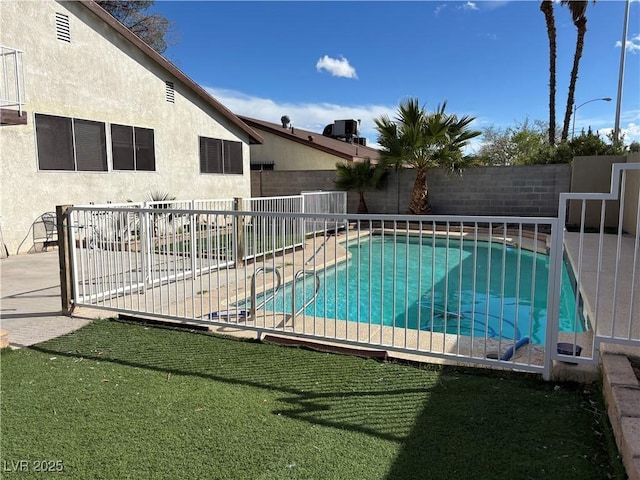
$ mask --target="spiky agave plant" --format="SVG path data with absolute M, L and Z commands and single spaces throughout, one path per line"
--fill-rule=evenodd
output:
M 167 192 L 155 191 L 147 193 L 146 200 L 152 202 L 168 202 L 166 203 L 155 203 L 150 207 L 154 209 L 165 210 L 170 208 L 170 202 L 176 199 Z M 158 242 L 159 229 L 160 225 L 160 220 L 164 214 L 164 213 L 160 211 L 152 215 L 152 220 L 153 232 L 156 242 Z M 171 225 L 173 221 L 173 215 L 168 213 L 168 221 Z
M 153 202 L 168 202 L 172 201 L 176 199 L 176 197 L 172 196 L 167 192 L 156 191 L 152 191 L 147 194 L 146 200 Z M 164 209 L 169 208 L 170 205 L 168 203 L 160 204 L 153 205 L 153 208 L 159 208 Z

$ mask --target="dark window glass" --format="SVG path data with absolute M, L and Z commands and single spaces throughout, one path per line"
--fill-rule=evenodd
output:
M 35 117 L 39 170 L 74 170 L 72 123 L 70 118 L 36 114 Z
M 223 173 L 222 150 L 222 141 L 219 139 L 200 137 L 200 169 L 201 173 Z
M 141 171 L 155 171 L 154 133 L 153 129 L 150 129 L 135 127 L 135 144 L 136 148 L 135 152 L 136 164 L 136 170 Z
M 105 128 L 104 123 L 75 119 L 74 122 L 75 147 L 76 151 L 76 167 L 78 171 L 107 171 L 106 143 Z
M 233 141 L 228 141 L 224 140 L 224 174 L 242 174 L 243 172 L 242 143 Z
M 202 137 L 200 137 L 200 169 L 201 173 L 243 174 L 243 164 L 242 143 L 238 142 Z
M 38 152 L 38 161 L 40 170 L 93 171 L 107 171 L 106 145 L 105 123 L 47 115 L 36 114 L 36 132 Z
M 150 129 L 112 124 L 111 128 L 112 134 L 112 144 L 113 166 L 114 170 L 155 171 L 154 130 Z
M 113 170 L 134 170 L 134 158 L 133 127 L 112 124 L 111 127 L 113 166 Z
M 274 165 L 272 164 L 251 164 L 250 166 L 250 170 L 255 171 L 265 171 L 269 170 L 270 171 L 274 170 Z

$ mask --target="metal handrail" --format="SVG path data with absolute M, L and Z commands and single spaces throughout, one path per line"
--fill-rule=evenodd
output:
M 259 267 L 254 271 L 251 282 L 251 306 L 249 314 L 249 318 L 255 318 L 255 314 L 257 309 L 262 307 L 269 301 L 275 297 L 279 290 L 281 286 L 281 275 L 279 269 L 276 267 L 271 268 L 269 267 Z M 258 273 L 263 272 L 275 272 L 276 276 L 276 285 L 272 292 L 270 296 L 265 296 L 262 302 L 257 306 L 257 297 L 256 284 L 255 280 Z
M 22 67 L 21 56 L 24 52 L 22 50 L 0 45 L 0 50 L 2 78 L 1 79 L 2 84 L 0 102 L 0 107 L 18 107 L 18 112 L 21 117 L 25 103 L 23 65 Z M 13 62 L 8 61 L 9 57 L 13 57 Z
M 314 301 L 318 294 L 320 287 L 320 280 L 318 274 L 315 270 L 309 270 L 303 269 L 296 272 L 294 277 L 292 287 L 292 319 L 294 319 L 301 313 Z M 299 278 L 303 277 L 308 274 L 313 274 L 315 278 L 316 285 L 314 293 L 305 303 L 300 309 L 296 310 L 295 291 L 296 293 L 296 284 Z

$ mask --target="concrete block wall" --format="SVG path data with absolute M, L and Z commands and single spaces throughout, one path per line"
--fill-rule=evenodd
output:
M 543 165 L 500 167 L 486 167 L 467 169 L 461 176 L 448 174 L 440 170 L 430 171 L 430 201 L 434 212 L 439 214 L 462 215 L 557 216 L 559 195 L 562 192 L 569 192 L 571 173 L 570 165 Z
M 479 167 L 467 169 L 461 176 L 448 174 L 438 169 L 429 170 L 427 177 L 430 200 L 434 214 L 452 215 L 557 216 L 559 193 L 570 191 L 571 165 L 562 164 L 503 167 Z M 337 190 L 334 182 L 336 175 L 334 170 L 322 171 L 253 171 L 251 176 L 252 196 L 274 196 L 298 194 L 302 191 L 317 190 Z M 387 214 L 403 214 L 407 212 L 416 175 L 412 170 L 391 171 L 386 186 L 383 190 L 367 192 L 365 197 L 370 213 Z M 348 213 L 356 213 L 358 204 L 358 195 L 351 191 L 348 196 Z

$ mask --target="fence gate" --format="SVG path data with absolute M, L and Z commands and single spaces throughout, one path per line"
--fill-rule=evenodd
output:
M 575 318 L 585 323 L 585 333 L 560 334 L 555 329 L 553 342 L 559 342 L 559 348 L 552 353 L 554 359 L 579 363 L 593 363 L 599 361 L 598 354 L 602 344 L 613 344 L 640 348 L 640 163 L 613 164 L 610 193 L 560 193 L 559 216 L 560 225 L 568 225 L 556 247 L 561 259 L 564 250 L 564 257 L 573 276 L 572 281 L 578 297 L 575 307 Z M 561 273 L 558 267 L 555 272 L 556 282 L 560 282 Z M 558 291 L 561 305 L 563 295 L 574 293 Z

